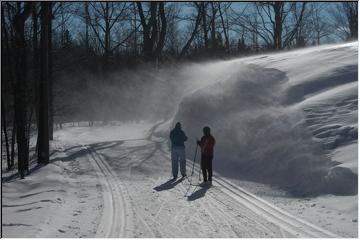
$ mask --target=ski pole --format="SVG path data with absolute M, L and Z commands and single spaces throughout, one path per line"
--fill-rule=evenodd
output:
M 201 161 L 200 159 L 199 166 L 199 170 L 198 183 L 200 183 L 201 179 L 201 171 L 202 169 L 201 165 Z
M 193 184 L 192 183 L 192 179 L 194 172 L 194 167 L 196 159 L 198 146 L 196 142 L 196 144 L 195 152 L 194 156 L 192 169 L 190 177 L 190 179 L 188 179 L 189 183 L 189 187 L 186 191 L 185 195 L 186 197 L 190 189 Z
M 201 161 L 200 159 L 199 170 L 199 177 L 198 180 L 200 184 L 201 178 L 201 169 L 202 169 L 201 165 Z
M 196 143 L 196 145 L 195 152 L 193 162 L 192 169 L 190 177 L 190 185 L 191 183 L 192 177 L 194 173 L 194 167 L 196 159 L 197 153 L 197 149 L 198 147 Z

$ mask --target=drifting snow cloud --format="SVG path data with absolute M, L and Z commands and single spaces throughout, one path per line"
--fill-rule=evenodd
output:
M 284 108 L 281 104 L 283 98 L 282 87 L 288 79 L 285 73 L 276 69 L 259 67 L 254 65 L 245 65 L 237 67 L 237 72 L 224 81 L 220 81 L 198 90 L 184 98 L 173 121 L 180 121 L 189 136 L 190 141 L 188 145 L 191 153 L 195 145 L 195 139 L 201 137 L 202 128 L 206 125 L 210 126 L 217 141 L 215 152 L 214 167 L 220 173 L 229 177 L 247 179 L 276 185 L 287 189 L 293 193 L 300 194 L 315 194 L 326 193 L 345 194 L 354 193 L 355 189 L 354 182 L 357 176 L 349 171 L 341 170 L 341 174 L 334 174 L 335 170 L 331 170 L 332 165 L 330 159 L 326 157 L 319 143 L 314 142 L 310 133 L 306 132 L 301 123 L 303 117 L 301 113 Z

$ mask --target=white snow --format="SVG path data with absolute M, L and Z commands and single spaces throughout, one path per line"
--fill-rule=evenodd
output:
M 94 174 L 92 167 L 88 163 L 86 157 L 73 151 L 70 146 L 61 146 L 57 145 L 59 153 L 55 153 L 52 158 L 52 163 L 37 170 L 23 180 L 18 180 L 2 183 L 2 237 L 82 237 L 95 234 L 100 217 L 102 213 L 102 197 L 100 185 Z M 72 160 L 76 158 L 76 162 Z
M 334 163 L 325 150 L 332 150 L 340 146 L 351 144 L 357 145 L 357 42 L 338 46 L 327 46 L 235 60 L 226 63 L 230 74 L 217 82 L 210 81 L 208 85 L 185 96 L 180 104 L 174 121 L 180 121 L 188 132 L 191 140 L 201 136 L 202 126 L 209 125 L 218 141 L 217 145 L 215 166 L 225 176 L 236 178 L 245 178 L 282 187 L 296 194 L 315 195 L 326 193 L 341 194 L 353 194 L 357 192 L 357 175 L 343 165 L 334 167 Z M 357 157 L 351 159 L 352 170 L 357 166 Z M 238 69 L 234 74 L 232 69 Z M 350 155 L 355 156 L 354 150 Z
M 63 129 L 56 129 L 52 149 L 51 163 L 36 170 L 24 180 L 15 179 L 2 183 L 3 237 L 309 237 L 357 237 L 358 222 L 357 169 L 357 66 L 358 42 L 338 45 L 332 45 L 238 59 L 187 65 L 178 69 L 179 89 L 166 89 L 162 79 L 156 79 L 159 93 L 154 88 L 139 101 L 152 106 L 150 110 L 164 104 L 162 112 L 173 112 L 173 118 L 145 121 L 97 123 L 91 128 L 83 121 L 79 125 L 65 124 Z M 195 139 L 200 137 L 203 125 L 210 125 L 217 141 L 214 163 L 215 175 L 213 187 L 209 189 L 192 186 L 186 181 L 169 182 L 171 169 L 168 137 L 169 131 L 177 120 L 181 122 L 189 140 L 186 144 L 188 161 L 187 172 L 191 173 L 191 164 Z M 196 164 L 193 182 L 198 182 L 198 168 Z

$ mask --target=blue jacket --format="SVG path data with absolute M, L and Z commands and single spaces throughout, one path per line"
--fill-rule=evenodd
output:
M 180 127 L 175 127 L 170 133 L 170 138 L 172 145 L 172 147 L 183 147 L 185 146 L 184 143 L 188 138 L 187 137 Z

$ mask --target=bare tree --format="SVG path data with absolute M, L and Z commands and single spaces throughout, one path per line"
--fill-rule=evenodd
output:
M 245 32 L 249 33 L 252 40 L 253 47 L 257 49 L 259 45 L 259 39 L 261 39 L 265 45 L 265 46 L 269 47 L 273 47 L 273 41 L 274 35 L 271 28 L 272 25 L 266 22 L 262 12 L 261 14 L 261 8 L 263 5 L 259 6 L 258 4 L 252 3 L 244 3 L 244 8 L 240 11 L 234 8 L 231 8 L 231 23 L 234 27 L 233 26 L 234 31 L 241 35 L 241 39 L 245 34 Z M 271 12 L 270 8 L 267 9 Z
M 17 2 L 16 5 L 15 14 L 13 18 L 12 23 L 14 30 L 13 42 L 14 44 L 14 51 L 15 75 L 15 118 L 17 131 L 18 161 L 18 170 L 21 178 L 24 178 L 25 174 L 25 168 L 29 159 L 28 148 L 28 143 L 26 131 L 27 107 L 26 99 L 27 99 L 26 85 L 27 77 L 27 44 L 25 38 L 25 23 L 27 19 L 31 13 L 33 3 L 28 2 L 23 4 L 21 2 Z
M 230 49 L 229 32 L 229 26 L 228 22 L 229 21 L 225 22 L 222 10 L 222 6 L 221 2 L 218 2 L 217 5 L 221 21 L 221 24 L 222 26 L 225 39 L 225 45 L 227 53 L 230 53 Z M 231 7 L 231 3 L 224 3 L 226 4 L 224 7 L 225 15 L 226 15 L 228 8 Z M 228 20 L 227 17 L 226 20 Z
M 53 46 L 52 35 L 52 21 L 54 17 L 53 18 L 52 8 L 52 4 L 50 4 L 49 8 L 49 16 L 47 17 L 51 18 L 48 21 L 48 75 L 49 97 L 49 124 L 48 122 L 49 128 L 49 140 L 53 140 L 53 135 L 54 117 L 54 113 L 53 86 L 53 49 L 52 51 Z
M 133 32 L 127 36 L 123 39 L 116 41 L 114 37 L 115 35 L 115 29 L 121 21 L 125 20 L 127 15 L 127 11 L 130 6 L 128 3 L 122 2 L 90 2 L 85 5 L 85 22 L 90 25 L 102 50 L 103 58 L 103 69 L 105 70 L 108 64 L 109 58 L 115 50 L 124 44 L 129 38 Z M 122 29 L 116 29 L 118 32 Z
M 302 2 L 301 9 L 296 21 L 290 25 L 288 20 L 290 15 L 295 12 L 293 10 L 296 3 L 292 2 L 260 2 L 253 5 L 256 11 L 256 15 L 257 16 L 253 17 L 248 14 L 237 18 L 238 24 L 239 24 L 248 31 L 257 34 L 264 42 L 266 46 L 278 50 L 282 49 L 288 46 L 293 40 L 303 19 L 305 9 L 306 5 L 306 2 Z
M 310 15 L 309 19 L 311 22 L 312 27 L 311 28 L 314 33 L 313 40 L 314 38 L 314 42 L 318 45 L 320 45 L 322 37 L 323 38 L 329 36 L 332 32 L 332 28 L 329 22 L 328 18 L 324 18 L 325 6 L 321 3 L 312 3 L 311 6 L 311 17 Z
M 349 31 L 349 35 L 348 40 L 355 39 L 359 38 L 358 37 L 358 2 L 343 2 L 342 4 L 345 11 L 347 22 L 348 27 Z
M 89 31 L 90 23 L 89 8 L 89 4 L 88 2 L 84 2 L 84 11 L 85 27 L 85 45 L 86 51 L 88 54 L 89 50 Z
M 211 16 L 210 23 L 211 21 L 210 27 L 211 25 L 211 49 L 214 50 L 217 48 L 216 30 L 216 18 L 218 9 L 215 7 L 215 3 L 214 2 L 210 2 L 212 12 L 211 10 Z
M 11 168 L 11 162 L 9 146 L 8 132 L 7 131 L 6 117 L 5 112 L 6 114 L 5 108 L 3 94 L 1 97 L 1 122 L 2 128 L 4 135 L 6 147 L 6 151 L 7 167 L 9 171 Z
M 356 2 L 342 2 L 344 3 L 339 3 L 333 4 L 331 8 L 330 7 L 329 12 L 332 17 L 332 26 L 336 35 L 343 40 L 346 40 L 357 39 L 357 7 L 358 3 Z
M 188 51 L 198 31 L 201 21 L 203 22 L 204 11 L 204 7 L 202 4 L 204 3 L 200 3 L 200 4 L 195 2 L 194 5 L 196 6 L 197 12 L 197 16 L 193 25 L 193 29 L 191 33 L 189 38 L 186 43 L 182 49 L 180 53 L 179 58 L 182 58 Z M 207 42 L 208 41 L 205 41 L 205 45 Z
M 163 57 L 170 58 L 174 58 L 178 57 L 181 50 L 180 48 L 180 44 L 182 41 L 184 36 L 181 35 L 179 31 L 181 30 L 182 26 L 178 24 L 181 16 L 181 7 L 176 3 L 167 3 L 166 6 L 165 11 L 167 26 L 164 46 L 161 54 Z
M 222 47 L 222 36 L 219 30 L 218 18 L 222 19 L 222 29 L 225 36 L 226 43 L 229 50 L 229 44 L 227 32 L 226 33 L 227 29 L 225 25 L 225 21 L 223 16 L 220 12 L 220 2 L 193 2 L 197 13 L 196 18 L 193 22 L 193 29 L 189 39 L 186 44 L 183 48 L 180 54 L 180 57 L 183 57 L 188 50 L 195 37 L 199 40 L 202 51 L 202 56 L 205 52 L 205 54 L 215 55 L 215 53 Z M 197 34 L 199 26 L 200 28 L 201 26 L 202 34 Z M 208 37 L 210 32 L 210 38 Z
M 137 1 L 137 6 L 143 31 L 143 52 L 145 57 L 149 60 L 157 60 L 164 46 L 167 28 L 167 21 L 164 8 L 165 4 L 164 2 L 150 2 L 149 12 L 150 15 L 148 19 L 145 16 L 142 3 Z
M 41 62 L 40 81 L 39 100 L 40 98 L 39 117 L 39 123 L 38 134 L 39 138 L 38 143 L 39 143 L 38 150 L 38 162 L 46 164 L 49 162 L 49 70 L 50 44 L 50 40 L 49 35 L 51 35 L 51 25 L 50 23 L 52 18 L 51 13 L 51 3 L 47 2 L 42 2 L 41 5 Z
M 208 34 L 209 28 L 207 22 L 207 7 L 209 3 L 207 2 L 201 2 L 200 5 L 201 10 L 202 14 L 202 25 L 203 33 L 204 45 L 206 50 L 209 49 L 209 39 Z
M 9 143 L 7 127 L 7 120 L 6 116 L 7 112 L 5 108 L 5 103 L 4 94 L 1 94 L 1 121 L 2 129 L 4 134 L 6 150 L 7 166 L 9 171 L 11 168 L 11 160 L 10 156 Z M 5 55 L 6 56 L 10 56 L 9 55 L 8 51 L 9 49 L 5 47 L 7 45 L 8 41 L 7 32 L 5 24 L 5 19 L 4 8 L 5 8 L 2 3 L 1 8 L 1 14 L 2 30 L 2 34 L 1 36 L 2 42 L 1 46 L 2 50 L 2 59 L 6 59 Z M 1 86 L 2 91 L 4 91 L 5 87 L 5 70 L 3 65 L 1 73 L 2 77 Z
M 302 30 L 304 14 L 306 9 L 306 2 L 301 3 L 300 9 L 298 13 L 297 8 L 297 3 L 295 2 L 296 3 L 292 3 L 291 10 L 292 8 L 293 18 L 294 20 L 289 28 L 289 30 L 285 33 L 283 42 L 282 47 L 284 48 L 289 46 L 296 36 L 296 34 L 300 34 L 298 36 L 302 38 L 303 38 L 301 31 Z

